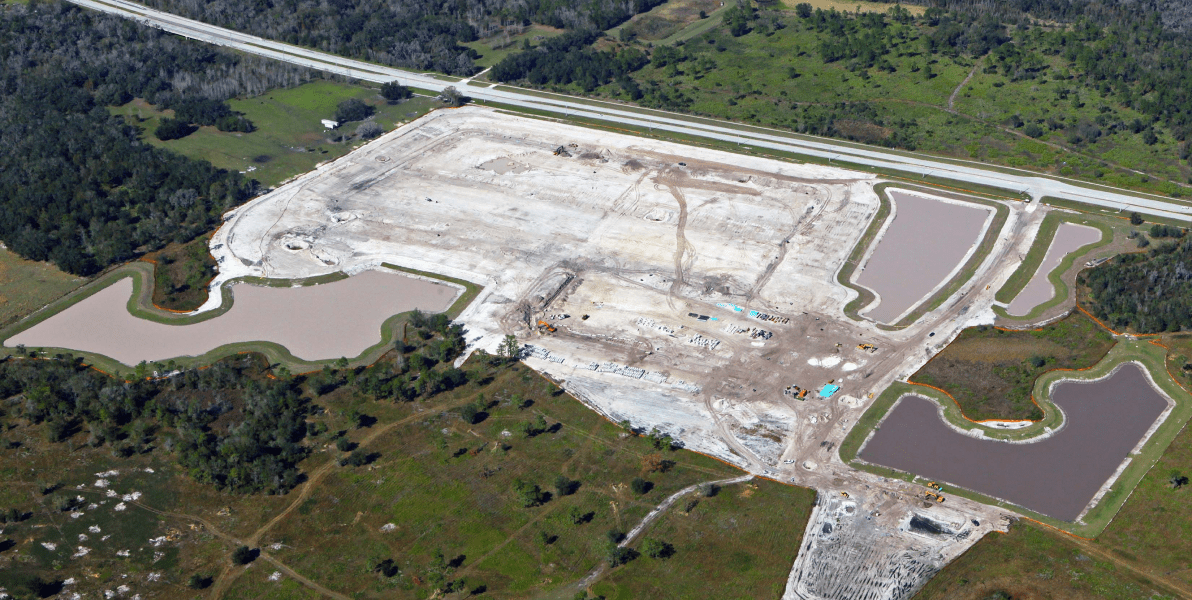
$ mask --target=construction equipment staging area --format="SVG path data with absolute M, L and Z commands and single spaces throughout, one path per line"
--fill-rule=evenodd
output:
M 895 330 L 845 316 L 844 306 L 858 295 L 836 279 L 880 207 L 873 174 L 740 155 L 516 116 L 480 106 L 434 112 L 234 210 L 210 243 L 221 268 L 215 284 L 243 276 L 302 278 L 340 271 L 352 274 L 383 262 L 484 284 L 484 292 L 459 316 L 472 347 L 495 353 L 507 333 L 527 344 L 525 361 L 611 420 L 666 432 L 687 447 L 731 462 L 756 474 L 818 489 L 821 499 L 787 587 L 787 598 L 905 598 L 985 533 L 1007 524 L 1007 511 L 957 498 L 925 504 L 923 488 L 854 470 L 840 462 L 838 445 L 878 393 L 913 372 L 969 323 L 992 321 L 993 294 L 1026 252 L 1047 209 L 1013 202 L 998 239 L 973 276 L 953 296 L 909 326 Z

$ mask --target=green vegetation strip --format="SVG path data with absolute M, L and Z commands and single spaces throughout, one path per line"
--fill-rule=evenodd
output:
M 844 314 L 852 320 L 860 320 L 864 319 L 856 312 L 875 301 L 875 294 L 867 288 L 857 285 L 852 282 L 853 275 L 863 259 L 867 250 L 874 242 L 877 234 L 891 213 L 891 203 L 886 193 L 886 188 L 891 184 L 883 183 L 874 187 L 880 202 L 879 208 L 874 217 L 848 258 L 837 273 L 837 281 L 842 285 L 857 292 L 858 296 L 844 306 Z
M 1088 380 L 1106 376 L 1121 364 L 1136 361 L 1144 366 L 1160 389 L 1175 402 L 1175 407 L 1113 484 L 1110 489 L 1079 523 L 1058 520 L 1005 501 L 953 485 L 948 486 L 951 494 L 979 502 L 1008 509 L 1046 524 L 1083 537 L 1093 538 L 1103 532 L 1134 489 L 1192 416 L 1192 397 L 1169 377 L 1165 364 L 1166 349 L 1138 340 L 1125 340 L 1118 343 L 1098 365 L 1086 371 L 1053 371 L 1040 376 L 1035 387 L 1035 397 L 1048 415 L 1044 420 L 1026 428 L 1010 431 L 995 430 L 964 420 L 953 402 L 934 390 L 897 381 L 884 391 L 859 420 L 840 445 L 841 459 L 855 468 L 879 475 L 916 483 L 927 481 L 912 474 L 865 462 L 857 457 L 863 443 L 900 398 L 907 395 L 916 395 L 932 399 L 943 407 L 945 417 L 951 425 L 967 430 L 980 429 L 990 438 L 1009 440 L 1027 439 L 1041 433 L 1044 427 L 1055 429 L 1060 425 L 1060 414 L 1049 398 L 1049 385 L 1061 379 Z
M 1121 211 L 1071 200 L 1057 198 L 1045 195 L 1040 202 L 1053 206 L 1095 215 L 1108 216 L 1120 219 L 1127 219 L 1130 213 L 1126 213 Z M 1188 219 L 1176 219 L 1155 215 L 1142 211 L 1138 211 L 1140 215 L 1146 222 L 1187 227 L 1192 217 Z M 1148 197 L 1145 194 L 1131 190 L 1129 193 L 1140 197 Z M 1158 198 L 1163 202 L 1174 202 L 1169 198 Z
M 0 330 L 0 339 L 6 340 L 52 317 L 126 277 L 132 278 L 133 292 L 127 304 L 127 310 L 135 317 L 169 325 L 192 325 L 226 314 L 234 302 L 231 286 L 239 283 L 277 287 L 309 286 L 335 282 L 349 277 L 341 272 L 299 279 L 276 279 L 256 277 L 240 277 L 224 283 L 220 289 L 222 301 L 218 308 L 198 314 L 166 312 L 152 305 L 153 265 L 145 262 L 133 262 L 115 268 L 22 321 Z M 248 352 L 260 352 L 273 364 L 282 366 L 294 373 L 313 371 L 335 363 L 340 359 L 309 361 L 297 358 L 281 344 L 264 341 L 250 341 L 223 345 L 197 356 L 180 357 L 153 363 L 159 372 L 206 366 L 230 355 Z M 374 362 L 391 349 L 410 313 L 395 314 L 381 324 L 381 340 L 354 358 L 347 357 L 351 366 L 367 365 Z M 484 288 L 472 283 L 431 273 L 384 264 L 388 268 L 463 286 L 465 290 L 447 311 L 448 316 L 455 318 Z M 38 348 L 49 356 L 60 354 L 81 357 L 87 364 L 114 375 L 129 372 L 130 367 L 105 355 L 66 348 Z M 2 347 L 0 357 L 17 355 L 16 348 Z
M 1101 231 L 1102 236 L 1101 240 L 1085 245 L 1066 255 L 1056 267 L 1047 275 L 1054 289 L 1054 294 L 1051 299 L 1035 307 L 1025 315 L 1019 316 L 1010 315 L 1003 306 L 994 306 L 993 310 L 1002 318 L 1027 321 L 1038 318 L 1042 313 L 1066 301 L 1069 296 L 1068 286 L 1061 280 L 1063 275 L 1075 261 L 1111 243 L 1115 235 L 1114 229 L 1099 220 L 1057 212 L 1054 212 L 1046 216 L 1034 241 L 1025 258 L 1018 268 L 998 291 L 994 298 L 999 302 L 1009 303 L 1023 290 L 1040 266 L 1048 251 L 1061 223 L 1071 223 L 1093 227 Z

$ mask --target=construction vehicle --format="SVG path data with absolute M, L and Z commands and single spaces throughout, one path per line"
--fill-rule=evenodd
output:
M 543 320 L 539 320 L 537 322 L 539 330 L 544 330 L 551 333 L 557 332 L 557 328 L 547 322 Z
M 848 493 L 842 491 L 841 494 L 841 496 L 845 498 L 849 498 L 850 497 Z
M 936 501 L 937 503 L 941 503 L 945 500 L 944 496 L 940 495 L 937 495 L 936 497 Z
M 856 345 L 858 350 L 866 351 L 872 353 L 876 352 L 877 348 L 875 345 L 867 343 L 864 343 Z
M 938 498 L 938 495 L 934 493 L 930 492 L 925 492 L 925 499 L 929 500 L 933 499 Z

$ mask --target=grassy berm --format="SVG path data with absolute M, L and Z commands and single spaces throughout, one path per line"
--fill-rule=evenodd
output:
M 1035 330 L 1012 331 L 985 326 L 966 329 L 949 345 L 910 378 L 910 382 L 927 384 L 943 389 L 953 396 L 966 416 L 974 420 L 1007 419 L 1040 419 L 1044 416 L 1038 406 L 1030 400 L 1035 380 L 1042 374 L 1053 369 L 1081 369 L 1093 366 L 1103 358 L 1114 345 L 1113 336 L 1082 313 L 1075 312 L 1069 317 Z
M 1192 475 L 1192 431 L 1184 428 L 1140 483 L 1110 525 L 1094 542 L 1083 541 L 1024 521 L 1014 524 L 1009 534 L 991 534 L 947 567 L 916 596 L 916 600 L 952 599 L 1086 599 L 1120 600 L 1146 598 L 1192 598 L 1192 571 L 1188 567 L 1188 557 L 1192 555 L 1192 517 L 1187 509 L 1192 497 L 1188 477 Z
M 280 495 L 220 492 L 177 463 L 169 427 L 127 425 L 113 435 L 148 439 L 132 454 L 89 442 L 83 426 L 56 443 L 45 425 L 25 420 L 20 401 L 4 402 L 0 425 L 0 515 L 0 585 L 14 598 L 38 598 L 59 589 L 98 598 L 107 590 L 128 597 L 315 598 L 333 594 L 356 598 L 573 598 L 581 578 L 605 566 L 595 584 L 615 597 L 695 597 L 710 589 L 737 590 L 732 597 L 773 598 L 781 591 L 813 501 L 813 491 L 763 481 L 727 486 L 712 495 L 700 490 L 677 502 L 620 556 L 627 563 L 608 568 L 613 538 L 629 530 L 666 497 L 690 485 L 738 476 L 741 471 L 703 455 L 669 446 L 669 440 L 610 423 L 525 366 L 481 355 L 462 366 L 468 377 L 455 388 L 406 401 L 380 400 L 365 391 L 376 387 L 375 370 L 345 369 L 294 377 L 309 402 L 301 483 Z M 217 389 L 167 390 L 159 396 L 186 410 L 220 411 L 211 432 L 234 431 L 242 410 L 239 393 Z M 254 354 L 230 358 L 265 385 L 269 370 Z M 247 565 L 233 564 L 234 550 L 248 546 Z M 415 361 L 392 352 L 383 361 Z

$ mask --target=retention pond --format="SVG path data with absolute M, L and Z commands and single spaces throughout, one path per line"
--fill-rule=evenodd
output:
M 893 323 L 947 281 L 979 242 L 992 209 L 980 205 L 946 201 L 890 190 L 888 194 L 893 204 L 894 218 L 887 226 L 855 281 L 872 290 L 879 296 L 878 304 L 867 311 L 866 316 L 883 323 Z
M 1068 223 L 1061 223 L 1043 260 L 1029 282 L 1008 306 L 1008 313 L 1017 316 L 1026 315 L 1036 306 L 1049 300 L 1054 296 L 1055 290 L 1049 279 L 1050 274 L 1068 254 L 1088 244 L 1095 243 L 1101 239 L 1101 231 L 1096 228 Z
M 1011 444 L 965 436 L 943 423 L 935 402 L 915 395 L 901 399 L 860 453 L 864 460 L 966 488 L 1003 499 L 1048 516 L 1069 521 L 1076 519 L 1168 406 L 1166 399 L 1154 389 L 1139 366 L 1132 363 L 1121 366 L 1111 377 L 1091 382 L 1065 381 L 1053 387 L 1052 400 L 1066 416 L 1063 428 L 1047 439 L 1032 443 Z
M 431 312 L 446 310 L 459 292 L 454 287 L 392 273 L 369 271 L 336 282 L 306 287 L 270 287 L 241 284 L 233 287 L 234 304 L 224 315 L 190 325 L 168 325 L 131 316 L 126 307 L 134 288 L 130 278 L 123 279 L 4 342 L 6 346 L 53 347 L 98 353 L 129 365 L 184 356 L 197 356 L 226 344 L 257 341 L 275 342 L 287 348 L 296 358 L 311 360 L 356 356 L 382 339 L 381 326 L 388 317 L 417 308 Z

